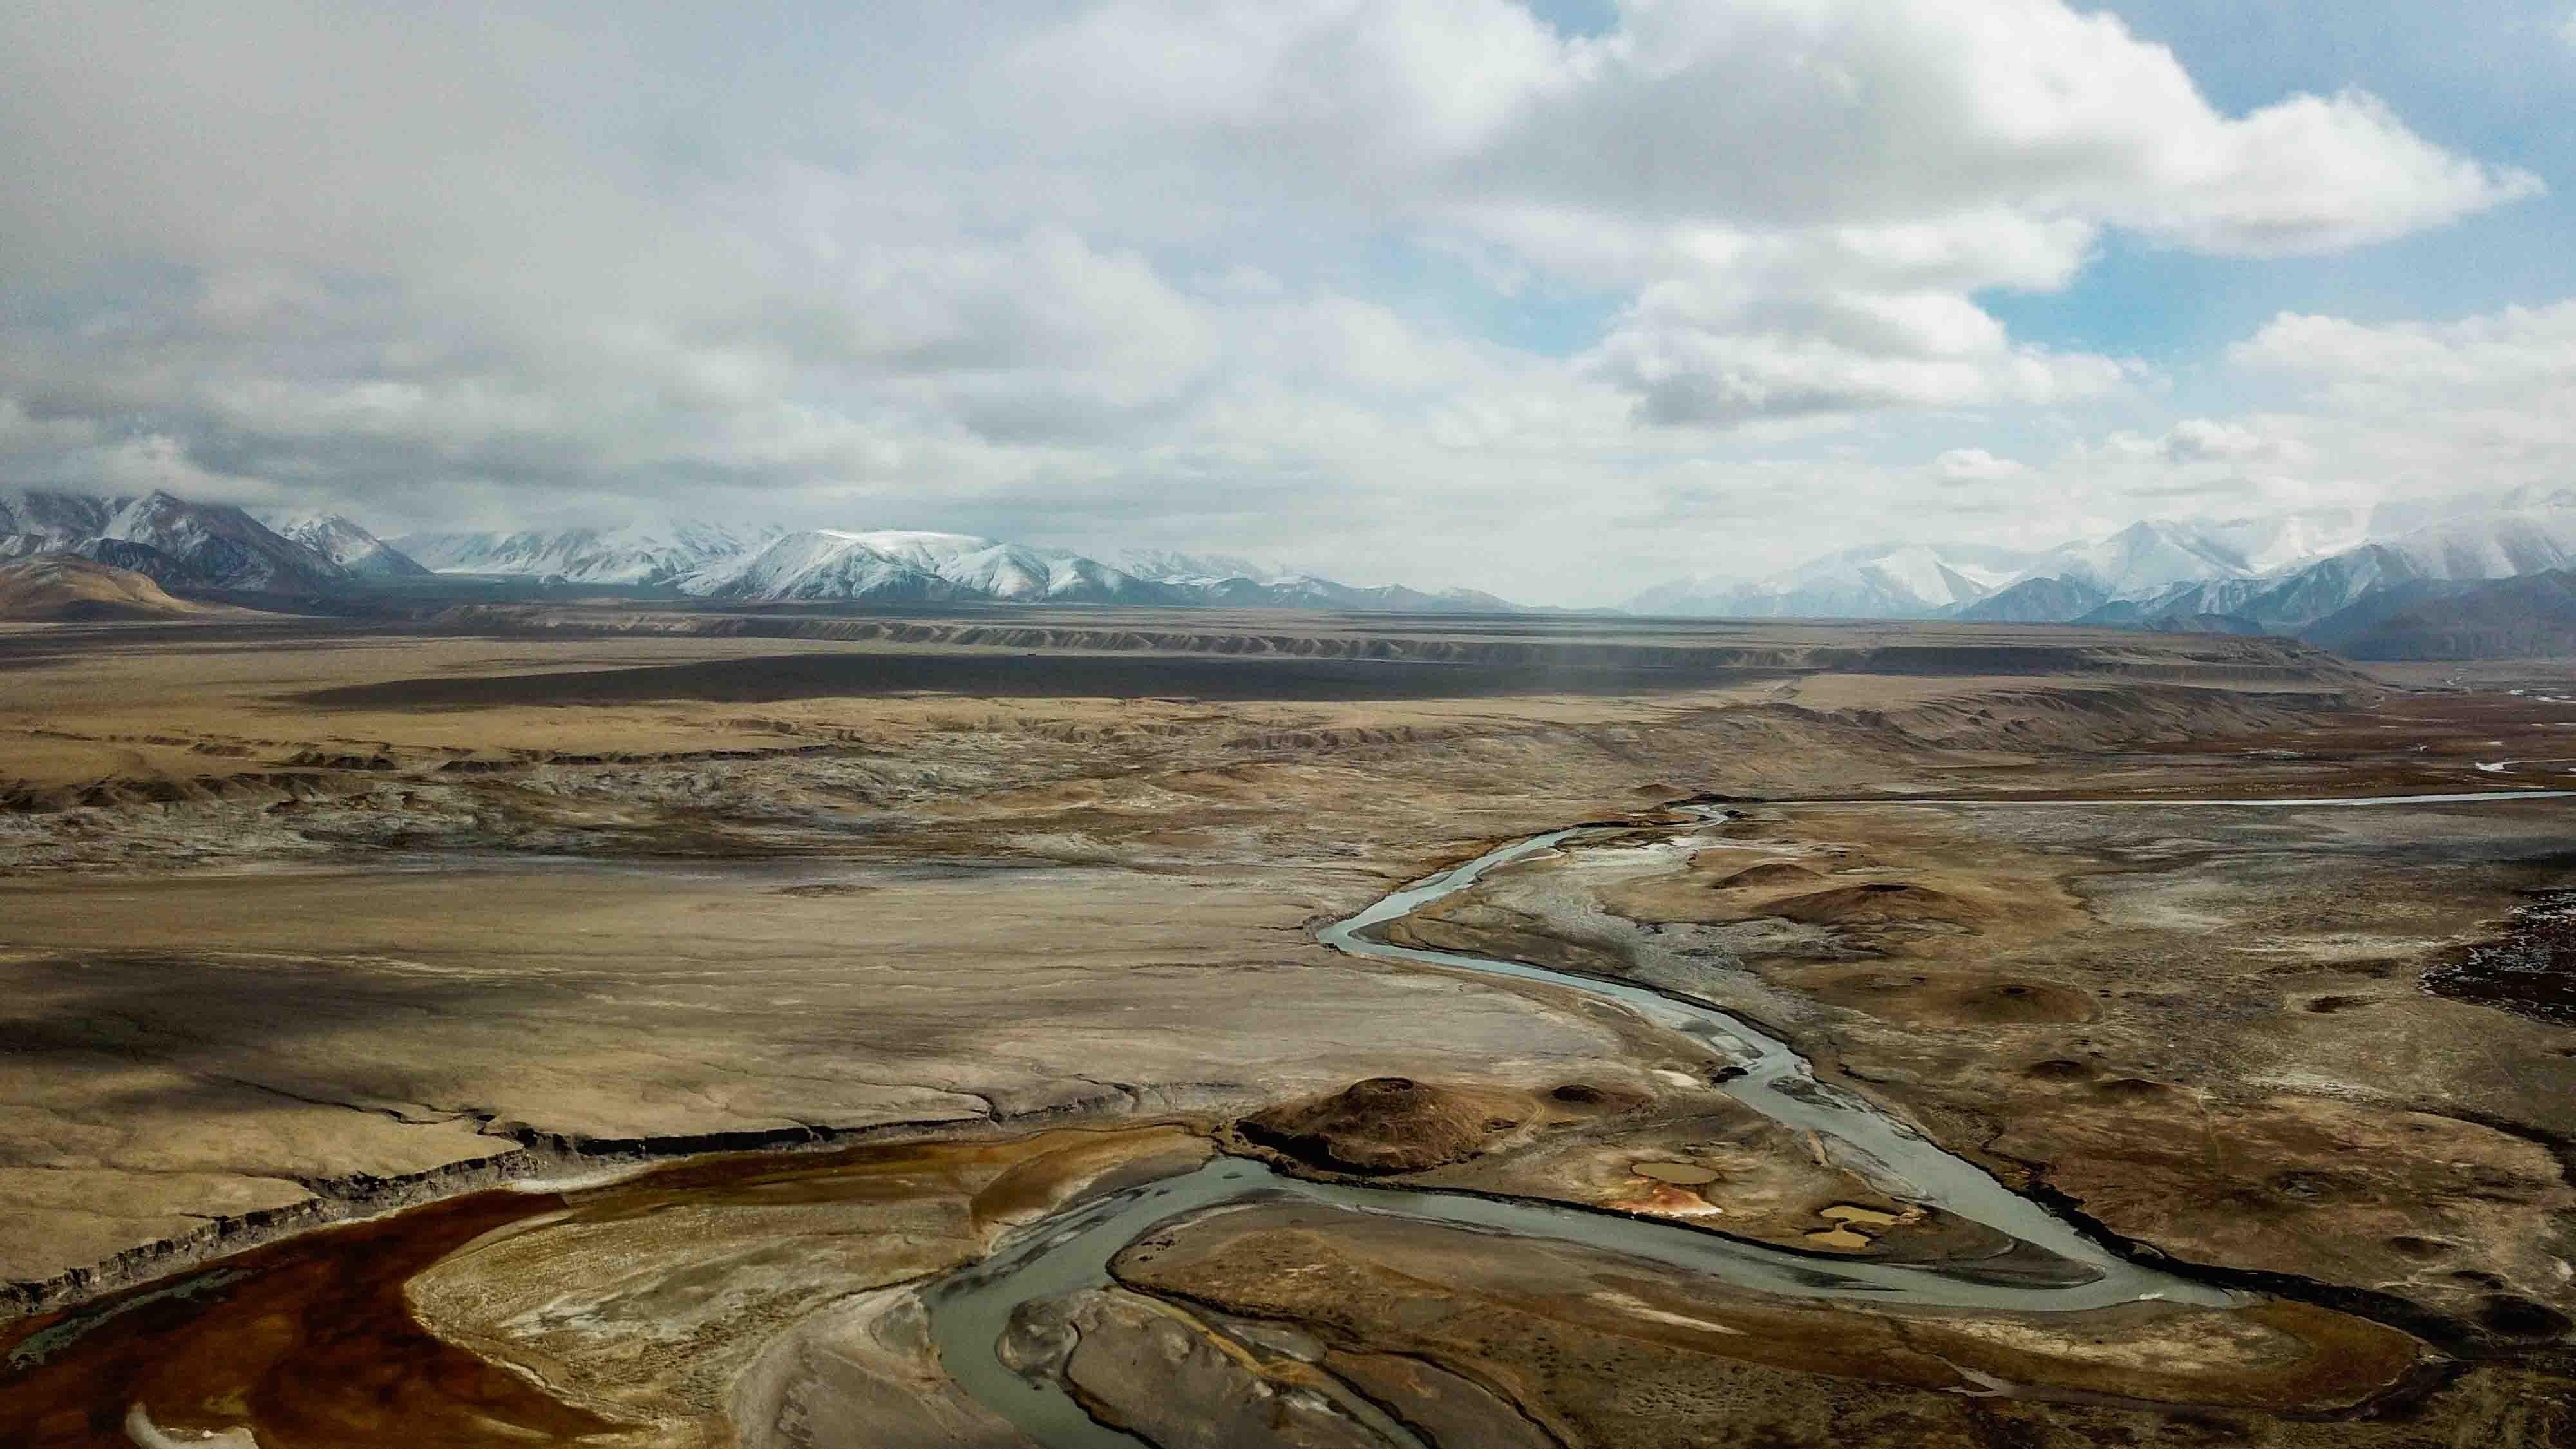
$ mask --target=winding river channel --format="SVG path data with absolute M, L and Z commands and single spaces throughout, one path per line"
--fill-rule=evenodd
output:
M 1194 1171 L 1077 1205 L 1024 1229 L 989 1256 L 926 1291 L 943 1366 L 961 1388 L 1051 1449 L 1132 1449 L 1145 1441 L 1096 1422 L 1053 1379 L 1014 1372 L 996 1349 L 1022 1305 L 1108 1284 L 1110 1260 L 1131 1243 L 1177 1217 L 1233 1204 L 1290 1200 L 1415 1219 L 1476 1232 L 1573 1242 L 1663 1265 L 1685 1275 L 1788 1297 L 1857 1299 L 1932 1308 L 2080 1311 L 2151 1299 L 2221 1308 L 2246 1301 L 2245 1296 L 2131 1262 L 1857 1095 L 1820 1081 L 1795 1049 L 1712 1005 L 1642 985 L 1464 953 L 1388 944 L 1370 930 L 1470 887 L 1492 870 L 1553 850 L 1582 826 L 1530 836 L 1407 887 L 1318 932 L 1323 943 L 1354 957 L 1444 967 L 1548 984 L 1607 1000 L 1692 1040 L 1709 1054 L 1725 1091 L 1767 1118 L 1835 1144 L 1837 1160 L 1893 1198 L 1934 1208 L 2002 1233 L 2015 1247 L 1985 1262 L 1906 1264 L 1828 1258 L 1727 1237 L 1699 1228 L 1563 1206 L 1429 1190 L 1374 1188 L 1293 1180 L 1245 1159 L 1220 1157 Z M 2284 799 L 1838 801 L 1833 804 L 1980 807 L 2147 805 L 2240 808 L 2381 807 L 2569 797 L 2569 790 Z M 1414 1442 L 1399 1427 L 1378 1425 L 1399 1442 Z M 1693 805 L 1688 812 L 1713 820 L 1722 812 Z
M 988 1256 L 922 1287 L 942 1367 L 962 1391 L 1052 1449 L 1129 1449 L 1144 1442 L 1093 1420 L 1052 1375 L 1022 1373 L 1003 1362 L 1002 1345 L 1023 1306 L 1109 1284 L 1111 1259 L 1131 1244 L 1179 1218 L 1236 1205 L 1288 1201 L 1415 1220 L 1507 1240 L 1566 1242 L 1660 1266 L 1680 1281 L 1791 1298 L 1843 1300 L 1928 1309 L 2082 1312 L 2149 1300 L 2222 1309 L 2253 1301 L 2234 1291 L 2133 1261 L 1855 1093 L 1821 1080 L 1792 1046 L 1708 1003 L 1630 982 L 1457 952 L 1388 944 L 1376 929 L 1598 826 L 1576 826 L 1524 838 L 1397 891 L 1319 932 L 1320 941 L 1351 957 L 1534 982 L 1606 1001 L 1693 1042 L 1706 1057 L 1704 1078 L 1754 1111 L 1821 1144 L 1835 1161 L 1889 1196 L 1984 1226 L 2010 1246 L 1975 1261 L 1906 1263 L 1847 1258 L 1737 1239 L 1699 1226 L 1538 1201 L 1451 1191 L 1314 1182 L 1286 1176 L 1255 1160 L 1220 1155 L 1187 1172 L 1076 1201 L 1012 1233 Z M 398 1313 L 403 1282 L 482 1230 L 526 1215 L 524 1208 L 459 1200 L 385 1218 L 381 1232 L 336 1258 L 377 1273 L 382 1316 Z M 2495 790 L 2491 792 L 2294 799 L 1856 799 L 1759 802 L 1849 809 L 2198 808 L 2254 810 L 2428 806 L 2576 797 L 2576 790 Z M 88 1337 L 129 1310 L 219 1284 L 231 1292 L 269 1270 L 245 1259 L 104 1303 L 20 1344 L 10 1362 L 22 1366 L 85 1347 L 141 1366 L 160 1350 L 150 1334 L 100 1345 Z M 402 1254 L 385 1253 L 405 1222 L 440 1222 L 462 1215 Z M 1349 1405 L 1391 1443 L 1421 1449 L 1418 1438 L 1357 1401 Z M 1707 803 L 1676 808 L 1707 823 L 1729 812 Z M 401 1326 L 431 1349 L 453 1353 L 401 1318 Z

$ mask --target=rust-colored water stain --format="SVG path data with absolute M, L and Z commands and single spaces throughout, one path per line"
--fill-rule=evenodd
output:
M 250 1250 L 196 1276 L 218 1280 L 191 1294 L 189 1281 L 156 1284 L 0 1329 L 0 1360 L 12 1364 L 12 1378 L 0 1383 L 0 1436 L 33 1449 L 131 1449 L 122 1421 L 137 1402 L 166 1430 L 213 1430 L 248 1423 L 264 1449 L 345 1449 L 396 1444 L 432 1447 L 562 1443 L 615 1426 L 544 1394 L 522 1379 L 424 1331 L 404 1305 L 403 1284 L 438 1258 L 490 1230 L 564 1205 L 555 1194 L 485 1192 Z
M 159 1427 L 182 1434 L 250 1426 L 263 1449 L 517 1449 L 617 1437 L 625 1426 L 554 1398 L 519 1375 L 432 1335 L 412 1315 L 403 1290 L 411 1278 L 482 1235 L 544 1215 L 569 1212 L 590 1221 L 652 1211 L 677 1202 L 801 1203 L 891 1201 L 926 1195 L 984 1196 L 996 1215 L 1036 1211 L 1073 1179 L 1117 1160 L 1199 1141 L 1188 1127 L 1152 1120 L 1102 1132 L 1067 1128 L 1018 1138 L 867 1145 L 825 1154 L 747 1154 L 679 1162 L 612 1186 L 564 1193 L 490 1190 L 323 1230 L 229 1256 L 204 1268 L 0 1327 L 0 1442 L 16 1449 L 132 1449 L 123 1421 L 137 1403 Z

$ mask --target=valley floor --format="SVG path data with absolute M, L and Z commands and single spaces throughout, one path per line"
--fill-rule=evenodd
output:
M 1272 1154 L 1285 1170 L 1574 1202 L 1822 1253 L 1971 1263 L 1994 1245 L 1732 1105 L 1687 1041 L 1579 993 L 1333 954 L 1312 930 L 1499 840 L 1585 821 L 1595 828 L 1388 928 L 1390 938 L 1660 985 L 1738 1012 L 1941 1143 L 2116 1241 L 2261 1295 L 2273 1317 L 2222 1328 L 2135 1308 L 2065 1325 L 1765 1305 L 1569 1253 L 1534 1258 L 1459 1232 L 1322 1224 L 1282 1207 L 1206 1220 L 1014 1350 L 1155 1443 L 1392 1443 L 1364 1400 L 1436 1444 L 2559 1444 L 2576 1378 L 2576 1026 L 2464 966 L 2513 945 L 2516 909 L 2572 881 L 2565 798 L 2249 809 L 2188 801 L 2543 791 L 2576 762 L 2576 711 L 2540 673 L 2407 690 L 2278 641 L 2016 629 L 1707 625 L 1485 639 L 1467 626 L 1267 618 L 1257 631 L 1066 612 L 1006 641 L 908 621 L 748 637 L 687 620 L 483 619 L 476 634 L 219 624 L 10 630 L 0 643 L 0 1254 L 0 1426 L 46 1446 L 247 1428 L 259 1443 L 1014 1443 L 1008 1428 L 948 1390 L 921 1337 L 917 1289 L 1061 1202 L 1228 1151 Z M 1353 1083 L 1398 1076 L 1419 1087 L 1388 1123 L 1345 1111 Z M 2383 1366 L 2368 1384 L 2288 1374 L 2301 1355 Z M 1203 1407 L 1193 1427 L 1151 1417 L 1165 1383 Z M 1352 1167 L 1382 1137 L 1420 1155 Z M 1725 803 L 1716 822 L 1665 809 L 1688 797 Z

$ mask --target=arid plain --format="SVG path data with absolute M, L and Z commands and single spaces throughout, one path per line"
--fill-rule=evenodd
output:
M 2576 1008 L 2564 976 L 2576 694 L 2558 665 L 2371 674 L 2287 641 L 2009 626 L 1740 624 L 1013 609 L 944 616 L 673 612 L 609 604 L 464 608 L 423 626 L 207 621 L 0 631 L 0 1439 L 37 1445 L 1010 1445 L 1053 1440 L 965 1373 L 940 1295 L 1119 1194 L 1242 1163 L 1285 1187 L 1161 1219 L 1091 1276 L 1013 1312 L 987 1368 L 1099 1432 L 1160 1445 L 2555 1445 L 2576 1442 Z M 2016 1296 L 2072 1281 L 2009 1232 L 1916 1195 L 1864 1150 L 1756 1110 L 1740 1062 L 1582 982 L 1639 984 L 1731 1015 L 1805 1057 L 1813 1077 L 2171 1290 L 2063 1307 Z M 1532 978 L 1336 951 L 1318 933 L 1413 881 L 1525 836 L 1579 830 L 1369 929 L 1387 945 L 1545 968 Z M 1571 1205 L 1555 1234 L 1389 1209 L 1402 1202 Z M 1951 1296 L 1809 1290 L 1847 1271 L 1975 1286 Z M 1679 1259 L 1748 1243 L 1776 1284 L 1708 1277 Z

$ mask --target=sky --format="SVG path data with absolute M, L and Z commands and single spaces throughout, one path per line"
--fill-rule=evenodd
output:
M 0 18 L 0 485 L 190 496 L 348 514 L 377 532 L 695 517 L 804 526 L 949 529 L 1112 555 L 1123 547 L 1237 553 L 1364 583 L 1480 588 L 1531 603 L 1610 604 L 1673 577 L 1756 578 L 1827 550 L 1888 538 L 2041 546 L 2151 517 L 2231 518 L 2576 482 L 2576 1 L 2133 0 L 2099 9 L 2035 0 L 1159 0 L 747 5 L 17 1 Z

